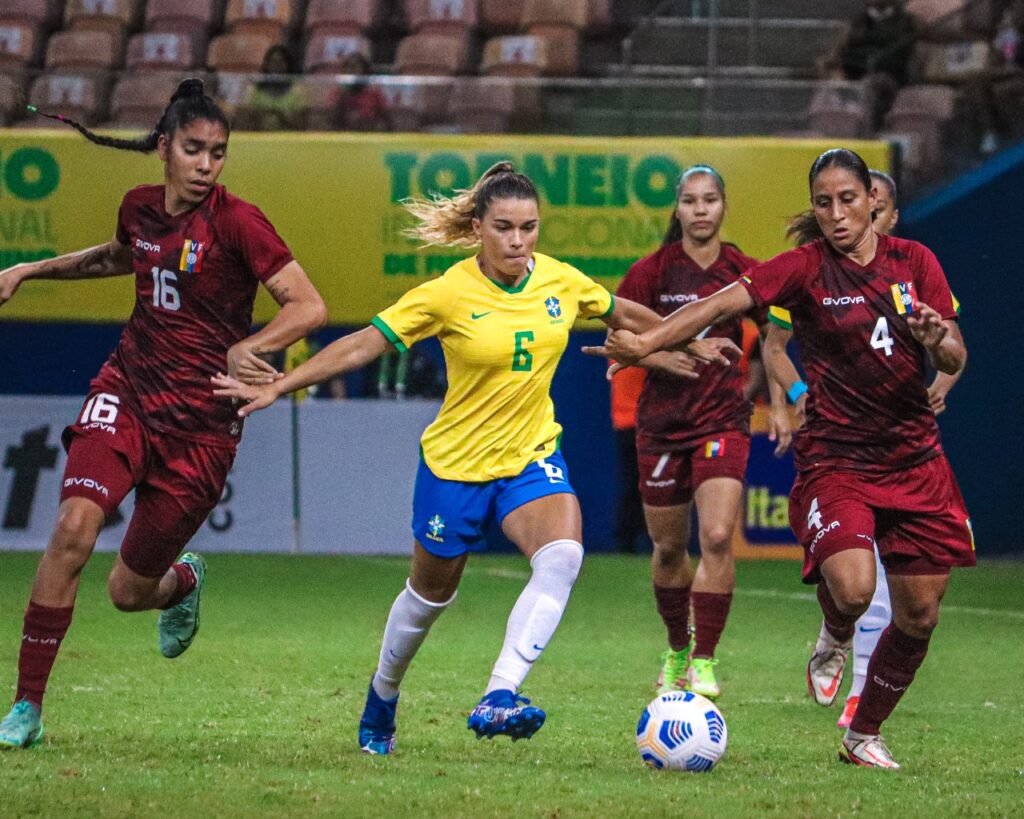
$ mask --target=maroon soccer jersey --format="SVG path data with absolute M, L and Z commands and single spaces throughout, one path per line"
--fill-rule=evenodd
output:
M 743 396 L 743 375 L 736 364 L 729 366 L 705 365 L 697 381 L 685 380 L 657 370 L 649 372 L 639 399 L 637 419 L 637 447 L 639 453 L 655 455 L 686 449 L 711 433 L 733 430 L 749 433 L 749 422 L 752 406 Z M 738 275 L 758 263 L 731 245 L 723 244 L 718 258 L 706 271 L 687 255 L 680 242 L 674 242 L 635 263 L 630 269 L 618 288 L 617 295 L 644 305 L 665 317 L 687 303 L 703 298 L 736 281 Z M 738 317 L 709 328 L 705 337 L 725 337 L 742 346 L 742 320 Z M 764 322 L 764 310 L 756 310 L 755 321 Z
M 910 333 L 902 298 L 905 293 L 935 309 L 945 319 L 956 319 L 951 292 L 938 260 L 927 248 L 913 241 L 879 235 L 876 257 L 865 267 L 838 253 L 823 239 L 782 254 L 746 273 L 741 281 L 758 305 L 774 304 L 791 310 L 794 333 L 800 344 L 808 382 L 807 425 L 796 436 L 794 451 L 797 468 L 803 471 L 819 465 L 877 473 L 911 468 L 941 453 L 939 428 L 929 405 L 925 380 L 925 352 Z
M 203 443 L 234 446 L 242 429 L 230 401 L 214 396 L 208 379 L 218 371 L 226 371 L 226 350 L 249 334 L 255 297 L 259 283 L 267 281 L 294 257 L 261 211 L 217 185 L 197 208 L 173 217 L 164 210 L 164 186 L 142 186 L 127 192 L 120 209 L 116 239 L 130 248 L 136 283 L 136 306 L 116 348 L 94 382 L 94 387 L 114 380 L 127 383 L 143 423 L 156 430 Z

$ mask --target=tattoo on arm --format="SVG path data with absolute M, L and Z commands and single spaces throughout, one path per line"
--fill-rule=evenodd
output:
M 39 262 L 32 278 L 67 280 L 95 278 L 122 275 L 132 272 L 129 250 L 120 244 L 109 243 Z
M 279 304 L 283 304 L 287 299 L 289 292 L 289 287 L 282 285 L 277 285 L 268 283 L 267 287 L 271 295 Z

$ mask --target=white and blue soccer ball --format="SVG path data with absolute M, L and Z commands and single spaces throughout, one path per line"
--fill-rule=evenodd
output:
M 643 760 L 651 768 L 704 772 L 710 771 L 724 754 L 727 746 L 728 733 L 725 721 L 717 707 L 708 698 L 689 692 L 679 691 L 664 694 L 652 701 L 641 714 L 636 731 L 637 746 Z

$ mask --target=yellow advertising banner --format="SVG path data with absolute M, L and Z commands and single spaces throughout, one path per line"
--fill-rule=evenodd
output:
M 412 286 L 438 274 L 467 253 L 458 249 L 420 248 L 401 234 L 410 221 L 400 203 L 404 198 L 470 186 L 493 162 L 509 159 L 533 179 L 541 194 L 540 251 L 572 263 L 613 290 L 631 263 L 659 246 L 674 205 L 674 185 L 681 171 L 695 162 L 713 164 L 726 180 L 729 212 L 722 235 L 755 257 L 766 258 L 785 249 L 786 219 L 808 206 L 807 172 L 816 155 L 834 145 L 817 140 L 536 137 L 382 134 L 233 134 L 222 181 L 232 192 L 263 209 L 325 297 L 332 324 L 363 324 Z M 0 129 L 0 268 L 99 244 L 113 237 L 121 197 L 132 186 L 163 181 L 159 158 L 93 145 L 74 133 Z M 85 282 L 32 282 L 0 312 L 0 320 L 124 321 L 134 304 L 134 289 L 123 279 Z M 872 167 L 889 169 L 890 147 L 881 142 L 848 142 Z M 277 308 L 264 292 L 257 304 L 256 321 L 266 321 Z

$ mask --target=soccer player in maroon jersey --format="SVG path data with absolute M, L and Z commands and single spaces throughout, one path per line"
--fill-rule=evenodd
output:
M 744 396 L 743 375 L 737 367 L 706 369 L 697 380 L 682 380 L 674 368 L 674 353 L 658 352 L 642 362 L 650 371 L 639 400 L 636 438 L 644 514 L 653 543 L 652 568 L 654 596 L 669 638 L 657 684 L 660 694 L 682 687 L 713 699 L 721 694 L 714 667 L 714 654 L 727 620 L 736 579 L 731 540 L 739 513 L 750 446 L 749 420 L 753 405 Z M 666 317 L 680 305 L 708 296 L 735 280 L 758 262 L 719 238 L 726 212 L 725 183 L 719 172 L 707 165 L 694 165 L 683 172 L 677 184 L 677 200 L 662 248 L 632 265 L 616 295 L 644 305 Z M 772 436 L 780 438 L 779 455 L 788 447 L 791 433 L 784 392 L 777 381 L 770 380 Z M 742 343 L 742 316 L 738 315 L 705 330 L 702 336 L 729 338 L 738 345 Z M 691 507 L 697 505 L 701 559 L 695 573 L 688 555 Z M 765 310 L 753 309 L 748 314 L 767 332 Z M 689 621 L 692 604 L 695 628 L 691 637 Z
M 865 684 L 868 664 L 882 633 L 892 619 L 891 600 L 884 570 L 878 559 L 876 549 L 876 588 L 868 609 L 857 622 L 852 648 L 852 683 L 836 725 L 844 729 L 849 727 L 855 714 Z M 872 168 L 869 172 L 875 189 L 876 203 L 872 217 L 872 229 L 879 234 L 892 235 L 899 221 L 898 190 L 892 176 Z M 783 354 L 792 335 L 792 323 L 788 312 L 776 309 L 771 314 L 772 323 L 765 341 L 765 359 L 770 362 Z M 795 238 L 799 246 L 821 238 L 821 231 L 813 211 L 807 211 L 794 219 L 786 236 Z M 928 389 L 929 403 L 936 415 L 945 410 L 945 397 L 960 377 L 961 370 L 954 374 L 937 373 Z M 806 386 L 795 373 L 777 374 L 784 389 L 798 395 L 797 404 L 798 417 L 802 424 L 806 401 Z M 823 705 L 831 705 L 835 698 L 824 697 L 819 700 Z M 954 309 L 960 311 L 954 296 Z
M 951 568 L 976 564 L 969 515 L 943 450 L 924 379 L 926 359 L 939 371 L 952 375 L 964 367 L 966 352 L 948 284 L 935 256 L 919 243 L 876 234 L 870 223 L 876 199 L 867 166 L 858 155 L 844 148 L 823 153 L 810 168 L 811 206 L 823 237 L 749 270 L 737 282 L 700 301 L 683 306 L 656 327 L 639 335 L 619 330 L 612 333 L 604 346 L 587 350 L 629 364 L 695 337 L 704 327 L 771 303 L 790 309 L 809 383 L 805 427 L 796 434 L 794 447 L 798 477 L 791 494 L 790 521 L 805 550 L 804 581 L 815 585 L 825 620 L 807 671 L 809 687 L 820 702 L 836 696 L 858 617 L 867 609 L 875 588 L 875 543 L 888 577 L 894 615 L 871 658 L 859 707 L 841 743 L 840 759 L 868 767 L 899 768 L 880 735 L 881 725 L 898 703 L 924 659 Z
M 23 281 L 30 279 L 70 280 L 134 274 L 137 300 L 119 344 L 92 383 L 83 410 L 63 435 L 68 454 L 56 526 L 39 566 L 25 616 L 14 707 L 0 725 L 0 748 L 32 747 L 42 739 L 41 709 L 47 682 L 60 645 L 71 622 L 80 576 L 105 521 L 132 489 L 136 491 L 134 512 L 107 584 L 112 602 L 120 611 L 162 610 L 159 623 L 160 650 L 167 657 L 176 657 L 189 646 L 199 626 L 199 600 L 206 569 L 200 556 L 189 553 L 176 558 L 219 501 L 242 429 L 231 402 L 211 395 L 208 379 L 225 367 L 246 383 L 265 383 L 275 377 L 273 368 L 257 356 L 286 347 L 323 323 L 327 313 L 319 294 L 266 217 L 256 207 L 233 196 L 216 183 L 226 158 L 230 124 L 197 79 L 181 82 L 157 126 L 143 141 L 98 137 L 71 120 L 65 120 L 98 145 L 143 151 L 157 150 L 164 165 L 164 184 L 141 186 L 128 191 L 121 204 L 115 237 L 104 245 L 0 271 L 0 305 L 10 299 Z M 265 328 L 249 336 L 255 295 L 261 282 L 282 306 Z

